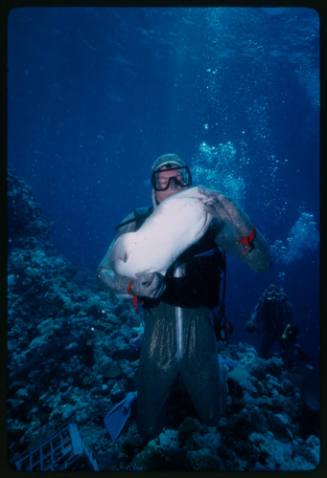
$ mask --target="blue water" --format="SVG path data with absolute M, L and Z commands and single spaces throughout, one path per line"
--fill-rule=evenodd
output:
M 273 281 L 283 285 L 294 308 L 296 321 L 300 327 L 302 344 L 315 361 L 318 357 L 319 337 L 319 94 L 319 17 L 311 8 L 69 8 L 23 8 L 10 11 L 8 28 L 8 167 L 30 185 L 45 214 L 53 224 L 53 240 L 58 251 L 78 267 L 94 272 L 111 239 L 115 225 L 134 208 L 151 204 L 149 172 L 152 161 L 159 155 L 168 152 L 178 152 L 192 167 L 195 180 L 222 191 L 241 205 L 272 246 L 275 260 L 273 269 L 267 273 L 256 273 L 230 256 L 228 262 L 228 314 L 235 326 L 235 340 L 254 340 L 242 330 L 264 288 Z

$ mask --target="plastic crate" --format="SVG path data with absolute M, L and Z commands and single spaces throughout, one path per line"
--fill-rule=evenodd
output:
M 68 425 L 47 439 L 39 446 L 18 457 L 15 461 L 16 468 L 20 471 L 68 471 L 84 469 L 87 470 L 99 471 L 98 465 L 91 452 L 86 446 L 83 441 L 77 426 L 74 422 Z

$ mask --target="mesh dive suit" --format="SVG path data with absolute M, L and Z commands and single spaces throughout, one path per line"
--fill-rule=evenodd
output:
M 211 314 L 211 310 L 219 303 L 220 272 L 222 268 L 222 255 L 214 242 L 216 232 L 214 221 L 204 236 L 196 243 L 179 256 L 166 273 L 166 290 L 159 299 L 143 298 L 144 316 L 144 339 L 137 379 L 138 390 L 137 419 L 139 430 L 148 439 L 159 433 L 164 423 L 164 406 L 175 379 L 179 376 L 189 394 L 199 418 L 205 423 L 215 425 L 224 411 L 226 398 L 226 384 L 219 369 L 216 340 Z M 145 210 L 137 210 L 118 226 L 118 234 L 137 230 L 151 212 L 151 208 Z

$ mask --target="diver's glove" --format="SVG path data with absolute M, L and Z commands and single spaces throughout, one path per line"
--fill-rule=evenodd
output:
M 151 273 L 142 273 L 136 274 L 136 279 L 133 279 L 131 285 L 131 290 L 132 294 L 143 297 L 153 298 L 157 298 L 161 296 L 165 290 L 166 286 L 165 277 L 161 274 L 157 272 Z

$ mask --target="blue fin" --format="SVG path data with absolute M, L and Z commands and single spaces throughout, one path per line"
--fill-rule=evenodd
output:
M 104 424 L 113 441 L 119 436 L 132 412 L 132 405 L 135 400 L 137 396 L 137 392 L 129 392 L 124 399 L 113 407 L 107 414 L 104 419 Z

